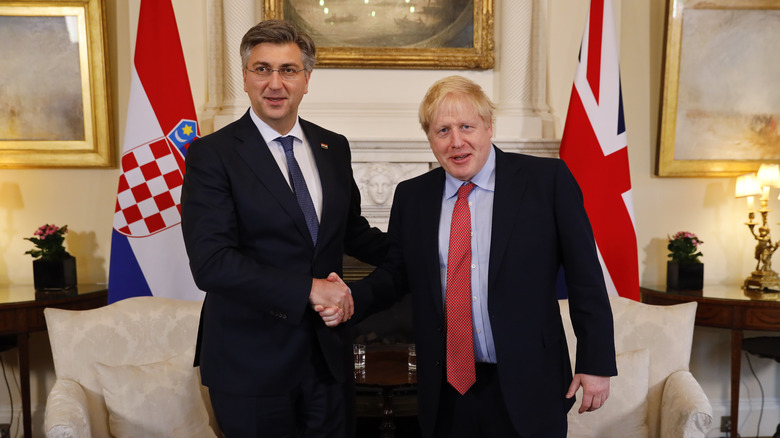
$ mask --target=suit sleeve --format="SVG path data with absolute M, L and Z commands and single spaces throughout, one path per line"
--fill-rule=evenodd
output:
M 392 204 L 387 236 L 388 247 L 386 256 L 373 272 L 367 277 L 350 285 L 355 303 L 355 313 L 353 320 L 357 323 L 375 313 L 389 308 L 405 294 L 409 292 L 409 287 L 407 279 L 401 237 L 402 233 L 404 194 L 409 183 L 403 182 L 397 186 Z
M 612 376 L 617 374 L 615 359 L 613 319 L 600 263 L 598 259 L 593 232 L 584 206 L 582 193 L 576 181 L 564 162 L 559 160 L 556 175 L 555 194 L 557 227 L 570 306 L 570 314 L 577 341 L 576 366 L 575 372 L 603 376 Z
M 262 311 L 283 312 L 292 320 L 300 320 L 306 310 L 312 282 L 311 276 L 298 274 L 292 271 L 257 262 L 256 258 L 247 255 L 247 247 L 241 236 L 236 205 L 228 166 L 216 140 L 199 139 L 192 143 L 188 151 L 182 196 L 182 231 L 194 279 L 199 288 L 207 292 L 227 297 Z

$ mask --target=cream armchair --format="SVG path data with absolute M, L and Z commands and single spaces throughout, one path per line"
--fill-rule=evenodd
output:
M 610 297 L 614 318 L 615 342 L 619 375 L 612 379 L 609 398 L 603 408 L 591 413 L 577 414 L 581 390 L 577 402 L 569 415 L 569 438 L 590 437 L 684 438 L 704 437 L 712 423 L 712 408 L 701 387 L 689 371 L 696 302 L 670 306 L 654 306 L 619 297 Z M 569 316 L 568 300 L 561 300 L 560 304 L 571 358 L 573 363 L 576 341 Z
M 48 328 L 56 376 L 55 384 L 47 399 L 44 426 L 47 437 L 215 437 L 216 426 L 207 391 L 200 383 L 199 369 L 192 367 L 201 303 L 197 302 L 149 297 L 137 297 L 123 300 L 101 308 L 83 311 L 69 311 L 49 308 L 44 311 Z

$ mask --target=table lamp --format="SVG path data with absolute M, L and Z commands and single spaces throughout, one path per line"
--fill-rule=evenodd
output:
M 748 204 L 748 216 L 749 220 L 746 224 L 757 242 L 754 255 L 756 262 L 756 269 L 744 280 L 743 289 L 753 291 L 780 292 L 780 278 L 771 266 L 771 257 L 780 244 L 772 242 L 768 221 L 768 200 L 771 187 L 780 187 L 780 164 L 762 164 L 756 174 L 743 175 L 737 178 L 736 197 L 746 197 Z M 755 221 L 755 215 L 753 201 L 753 196 L 761 194 L 759 212 L 761 216 L 761 220 L 757 233 L 755 228 L 759 223 Z
M 0 186 L 0 208 L 10 210 L 18 210 L 23 208 L 24 206 L 19 185 L 15 183 L 3 182 Z
M 0 231 L 0 235 L 7 237 L 10 242 L 10 237 L 15 234 L 13 215 L 14 211 L 23 209 L 24 205 L 19 185 L 15 183 L 4 182 L 0 184 L 0 212 L 5 211 L 5 220 L 0 222 L 0 224 L 5 224 Z M 0 248 L 5 249 L 8 242 L 0 243 Z
M 735 195 L 738 198 L 746 197 L 747 199 L 748 214 L 749 220 L 746 224 L 754 223 L 755 215 L 755 205 L 754 196 L 762 194 L 758 179 L 755 173 L 751 173 L 737 177 Z

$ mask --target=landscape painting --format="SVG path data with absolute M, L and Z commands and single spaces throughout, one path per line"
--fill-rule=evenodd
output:
M 318 49 L 317 59 L 319 67 L 358 68 L 483 69 L 493 68 L 494 62 L 493 20 L 493 0 L 265 0 L 265 17 L 289 20 L 312 36 Z

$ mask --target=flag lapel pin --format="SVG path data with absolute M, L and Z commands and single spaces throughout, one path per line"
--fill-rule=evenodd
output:
M 321 143 L 320 146 L 322 149 L 326 150 L 328 149 L 328 145 L 324 143 Z

